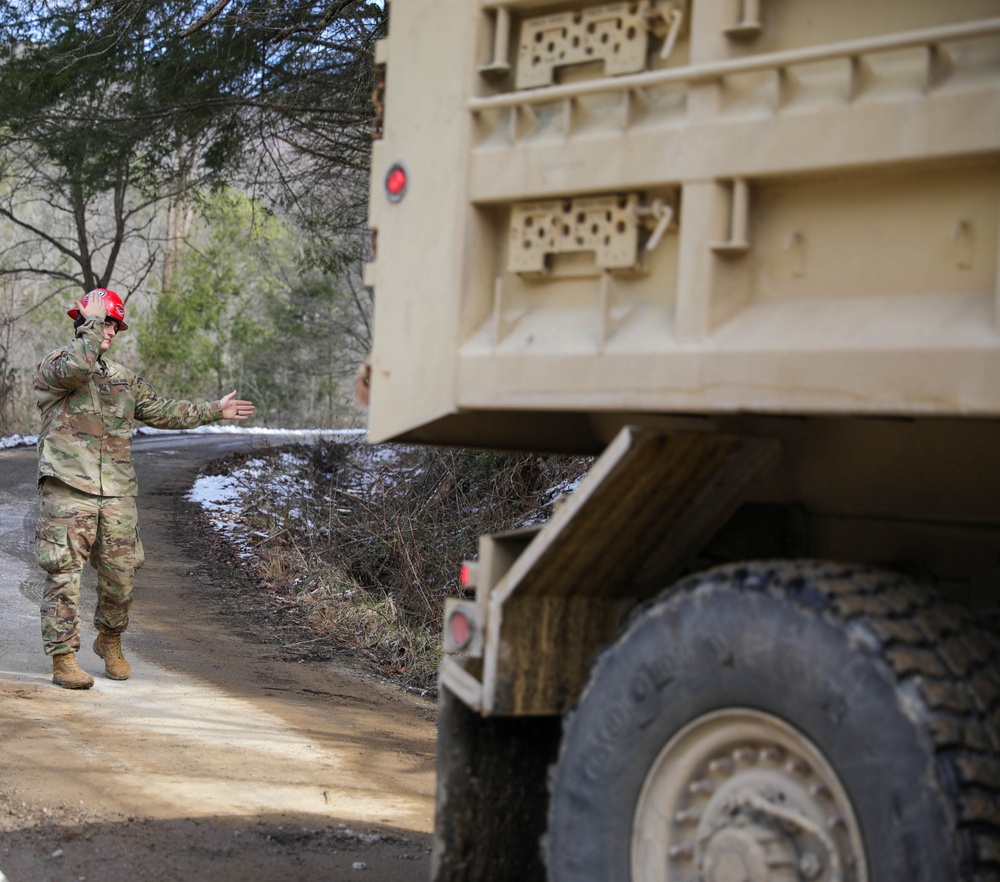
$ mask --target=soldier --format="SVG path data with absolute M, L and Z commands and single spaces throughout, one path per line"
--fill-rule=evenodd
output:
M 80 646 L 79 595 L 83 567 L 88 558 L 98 573 L 98 598 L 94 621 L 98 634 L 94 647 L 111 679 L 126 680 L 131 669 L 121 650 L 121 634 L 127 627 L 134 577 L 144 558 L 138 531 L 136 502 L 137 482 L 131 458 L 132 429 L 135 421 L 166 429 L 188 429 L 223 419 L 247 420 L 255 414 L 253 403 L 237 399 L 235 390 L 218 401 L 199 403 L 161 398 L 147 382 L 128 369 L 104 358 L 119 332 L 126 330 L 124 303 L 114 290 L 94 289 L 67 312 L 75 321 L 75 340 L 42 360 L 33 381 L 42 423 L 38 441 L 40 512 L 36 533 L 36 557 L 47 575 L 41 607 L 41 623 L 44 651 L 53 658 L 53 682 L 67 689 L 91 688 L 94 679 L 77 665 L 75 655 Z

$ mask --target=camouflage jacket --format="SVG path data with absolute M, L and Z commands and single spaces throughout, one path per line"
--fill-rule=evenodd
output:
M 127 368 L 98 356 L 103 334 L 103 321 L 93 317 L 83 325 L 72 343 L 47 355 L 36 370 L 33 384 L 42 422 L 38 442 L 39 480 L 50 475 L 86 493 L 102 496 L 135 496 L 138 488 L 131 456 L 133 426 L 138 421 L 157 428 L 188 429 L 222 419 L 220 402 L 196 403 L 159 397 L 151 385 Z

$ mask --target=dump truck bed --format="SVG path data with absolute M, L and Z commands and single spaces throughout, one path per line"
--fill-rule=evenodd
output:
M 575 11 L 558 2 L 439 0 L 393 3 L 389 35 L 377 58 L 385 64 L 384 135 L 374 148 L 370 214 L 378 251 L 366 274 L 376 293 L 369 438 L 587 450 L 634 414 L 815 414 L 994 418 L 1000 414 L 1000 316 L 997 254 L 1000 229 L 1000 9 L 996 2 L 830 3 L 809 1 L 594 4 Z M 385 188 L 393 169 L 406 175 L 401 196 Z

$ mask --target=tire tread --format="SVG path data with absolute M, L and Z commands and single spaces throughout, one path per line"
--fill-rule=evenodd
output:
M 692 575 L 633 612 L 631 623 L 656 604 L 669 603 L 683 592 L 709 591 L 722 581 L 743 592 L 766 592 L 839 623 L 862 650 L 881 663 L 907 701 L 908 712 L 924 731 L 934 755 L 941 790 L 950 798 L 956 818 L 956 835 L 963 882 L 1000 882 L 1000 637 L 974 618 L 970 612 L 941 598 L 930 587 L 913 581 L 910 577 L 886 570 L 819 561 L 766 561 L 722 566 Z M 605 648 L 594 663 L 595 673 L 617 643 Z M 564 732 L 569 732 L 573 724 L 572 712 L 564 719 Z
M 1000 879 L 1000 640 L 991 630 L 977 622 L 970 612 L 939 597 L 933 589 L 891 571 L 818 562 L 801 563 L 780 561 L 720 568 L 691 577 L 676 590 L 697 591 L 703 585 L 716 583 L 729 570 L 733 584 L 766 583 L 770 592 L 782 594 L 793 603 L 808 587 L 826 598 L 824 614 L 865 633 L 861 644 L 889 665 L 903 693 L 916 697 L 918 714 L 934 744 L 941 779 L 957 789 L 958 839 L 965 850 L 961 857 L 964 879 Z

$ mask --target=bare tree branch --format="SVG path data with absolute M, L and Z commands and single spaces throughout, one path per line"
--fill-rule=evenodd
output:
M 181 32 L 180 36 L 184 38 L 188 37 L 201 30 L 217 18 L 230 2 L 230 0 L 219 0 L 219 2 L 200 19 L 188 28 Z

